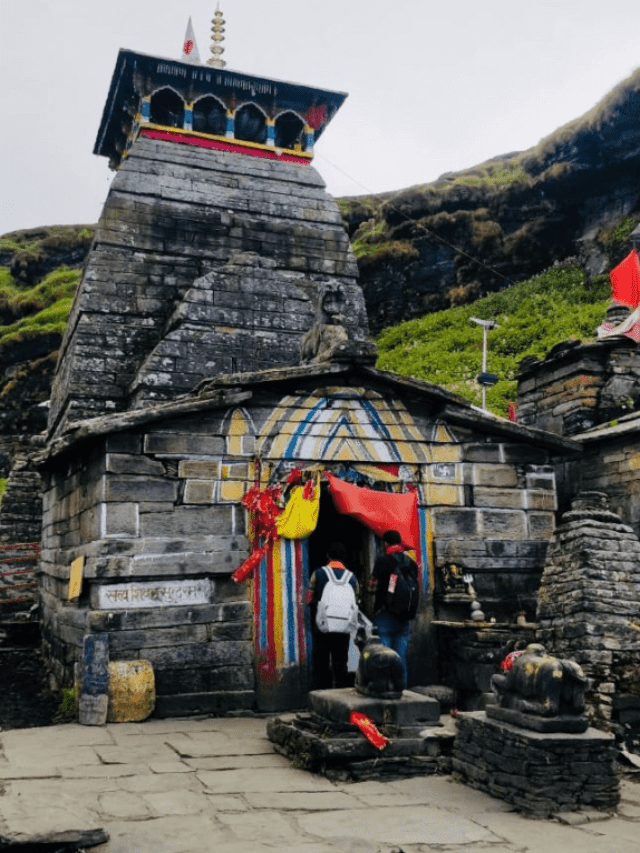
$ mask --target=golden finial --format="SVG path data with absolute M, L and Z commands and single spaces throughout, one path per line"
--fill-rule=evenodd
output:
M 211 38 L 213 43 L 210 47 L 210 51 L 213 55 L 207 62 L 208 66 L 223 68 L 227 64 L 222 58 L 222 53 L 225 51 L 220 42 L 224 41 L 224 26 L 225 22 L 220 11 L 218 2 L 214 18 L 212 21 L 212 34 Z

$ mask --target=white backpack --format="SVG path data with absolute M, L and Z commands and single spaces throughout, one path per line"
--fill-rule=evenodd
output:
M 353 574 L 347 570 L 343 572 L 342 577 L 338 579 L 330 566 L 324 566 L 324 571 L 328 574 L 328 579 L 323 589 L 316 613 L 316 624 L 319 630 L 324 633 L 350 633 L 354 631 L 357 623 L 358 611 L 354 589 L 350 582 Z

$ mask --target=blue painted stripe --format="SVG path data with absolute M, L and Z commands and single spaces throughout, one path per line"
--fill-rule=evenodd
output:
M 420 539 L 421 558 L 422 566 L 422 586 L 424 594 L 429 592 L 429 555 L 427 529 L 428 531 L 427 510 L 423 507 L 418 507 Z
M 324 441 L 320 449 L 320 457 L 324 458 L 328 451 L 331 444 L 335 439 L 337 431 L 344 425 L 348 431 L 350 440 L 355 441 L 362 450 L 363 455 L 366 459 L 367 457 L 366 451 L 364 450 L 362 440 L 355 435 L 353 429 L 353 425 L 343 416 L 341 416 L 330 431 L 328 436 Z
M 362 404 L 365 409 L 369 414 L 376 428 L 390 444 L 396 461 L 401 462 L 402 460 L 401 456 L 397 448 L 396 443 L 393 439 L 387 427 L 382 420 L 377 409 L 370 401 L 363 399 Z
M 257 581 L 259 585 L 259 647 L 262 651 L 266 649 L 268 640 L 267 635 L 267 608 L 268 604 L 267 579 L 267 558 L 265 555 L 258 568 L 258 576 Z
M 326 398 L 322 398 L 319 402 L 306 416 L 300 423 L 300 424 L 292 436 L 284 452 L 283 457 L 285 459 L 290 459 L 294 458 L 295 449 L 298 442 L 304 431 L 319 410 L 325 407 L 326 403 Z

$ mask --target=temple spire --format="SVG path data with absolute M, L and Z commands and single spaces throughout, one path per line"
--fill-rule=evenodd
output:
M 188 23 L 184 39 L 181 58 L 181 61 L 196 64 L 200 64 L 200 58 L 192 23 L 191 17 L 189 17 Z
M 212 34 L 211 38 L 213 43 L 210 47 L 210 51 L 213 55 L 207 62 L 208 66 L 223 68 L 227 64 L 222 58 L 222 53 L 225 51 L 221 44 L 224 39 L 224 20 L 218 4 L 216 10 L 214 19 L 212 19 Z

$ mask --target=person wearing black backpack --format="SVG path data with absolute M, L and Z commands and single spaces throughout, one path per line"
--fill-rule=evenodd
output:
M 375 561 L 369 587 L 369 591 L 375 594 L 373 609 L 373 623 L 377 630 L 381 642 L 398 653 L 402 661 L 406 678 L 408 672 L 407 655 L 411 621 L 415 616 L 419 601 L 418 567 L 404 552 L 400 534 L 395 530 L 388 530 L 382 536 L 386 553 Z

